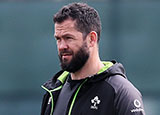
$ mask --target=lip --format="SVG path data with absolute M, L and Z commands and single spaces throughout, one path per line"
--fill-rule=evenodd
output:
M 63 53 L 62 56 L 63 59 L 66 59 L 72 56 L 72 54 L 68 53 Z
M 61 56 L 64 58 L 62 59 L 70 57 L 72 55 L 70 55 Z
M 63 53 L 62 56 L 71 56 L 71 54 L 69 53 Z

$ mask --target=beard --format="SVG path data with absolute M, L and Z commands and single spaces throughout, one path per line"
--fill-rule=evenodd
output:
M 60 65 L 62 69 L 62 70 L 67 71 L 73 73 L 74 73 L 79 70 L 84 66 L 87 61 L 89 57 L 89 50 L 85 41 L 84 44 L 80 47 L 78 51 L 74 53 L 73 51 L 69 50 L 62 50 L 64 51 L 60 52 L 59 57 L 60 61 Z M 69 61 L 67 59 L 63 59 L 62 56 L 63 53 L 67 53 L 72 55 L 72 59 Z

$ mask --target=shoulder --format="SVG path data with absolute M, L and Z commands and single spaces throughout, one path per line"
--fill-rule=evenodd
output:
M 142 95 L 141 94 L 137 88 L 127 79 L 120 75 L 112 75 L 114 76 L 110 76 L 107 80 L 106 78 L 106 82 L 108 82 L 114 89 L 116 94 L 122 92 L 126 92 L 127 93 L 128 91 L 129 95 L 131 92 L 131 94 L 136 92 L 138 95 Z
M 112 75 L 114 76 L 110 76 L 107 80 L 106 78 L 106 82 L 112 86 L 115 92 L 115 99 L 114 103 L 116 110 L 118 114 L 119 115 L 145 115 L 144 110 L 142 98 L 142 96 L 138 89 L 127 79 L 120 75 Z

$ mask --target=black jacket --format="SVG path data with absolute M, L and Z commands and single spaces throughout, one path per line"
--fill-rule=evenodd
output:
M 106 70 L 103 72 L 87 78 L 81 81 L 80 85 L 78 86 L 71 97 L 67 106 L 67 111 L 64 115 L 145 115 L 144 109 L 143 106 L 142 97 L 140 93 L 127 79 L 125 75 L 125 71 L 123 67 L 120 63 L 113 62 L 114 64 Z M 69 73 L 68 72 L 60 71 L 50 80 L 45 83 L 42 87 L 47 91 L 43 98 L 42 106 L 41 111 L 41 115 L 52 115 L 54 111 L 58 97 L 63 86 Z M 56 115 L 58 114 L 53 114 Z

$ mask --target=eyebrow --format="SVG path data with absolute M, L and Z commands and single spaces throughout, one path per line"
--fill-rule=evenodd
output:
M 69 34 L 65 34 L 61 36 L 63 38 L 67 36 L 75 37 L 74 36 L 74 35 Z M 56 38 L 61 38 L 59 36 L 55 35 L 53 36 Z

